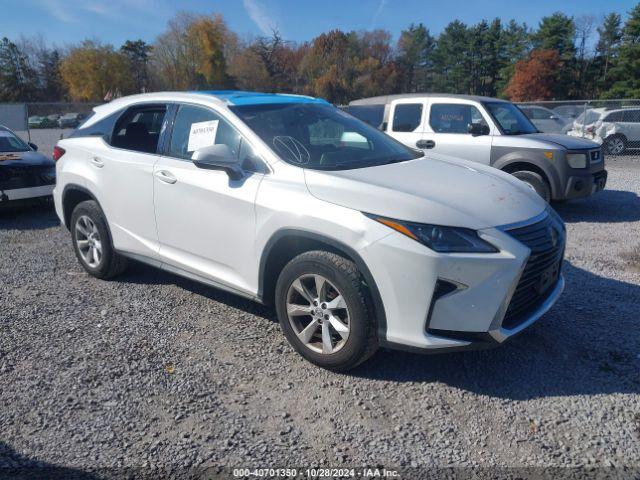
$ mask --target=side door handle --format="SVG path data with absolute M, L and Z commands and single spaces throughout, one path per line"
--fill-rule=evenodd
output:
M 435 147 L 435 141 L 431 140 L 418 140 L 416 143 L 417 148 L 422 149 L 431 149 Z
M 170 184 L 174 184 L 177 182 L 177 178 L 174 175 L 167 171 L 163 170 L 159 170 L 154 173 L 154 174 L 156 178 L 164 183 Z
M 93 165 L 98 168 L 103 168 L 104 166 L 104 161 L 97 157 L 92 157 L 90 161 L 91 161 L 92 165 Z

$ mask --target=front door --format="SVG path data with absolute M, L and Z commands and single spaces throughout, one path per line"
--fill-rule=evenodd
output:
M 255 293 L 250 281 L 254 259 L 255 217 L 254 202 L 263 173 L 249 172 L 240 180 L 231 180 L 225 171 L 198 168 L 190 159 L 195 149 L 217 144 L 226 144 L 237 158 L 252 156 L 250 147 L 235 129 L 219 114 L 207 107 L 192 105 L 179 105 L 167 151 L 158 160 L 154 169 L 155 210 L 160 244 L 160 256 L 163 262 L 169 265 L 236 289 L 244 293 Z
M 475 105 L 461 101 L 456 103 L 452 102 L 430 101 L 428 117 L 423 136 L 423 141 L 429 141 L 433 152 L 482 163 L 486 165 L 490 165 L 492 138 L 492 130 L 491 123 Z M 469 124 L 479 123 L 487 128 L 488 134 L 478 135 L 469 134 Z

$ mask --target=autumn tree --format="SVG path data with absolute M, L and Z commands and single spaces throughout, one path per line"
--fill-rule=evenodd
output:
M 552 50 L 533 50 L 530 55 L 529 58 L 518 62 L 515 67 L 515 71 L 504 93 L 513 101 L 524 101 L 549 100 L 554 98 L 557 86 L 557 82 L 558 70 L 561 68 L 562 62 L 559 52 Z
M 154 45 L 153 61 L 156 87 L 176 90 L 209 88 L 213 89 L 228 88 L 232 86 L 232 80 L 227 70 L 227 54 L 237 41 L 235 34 L 229 31 L 221 15 L 205 16 L 181 13 L 169 22 L 167 31 L 160 35 Z
M 78 46 L 72 48 L 68 54 L 62 61 L 60 67 L 61 76 L 72 100 L 77 101 L 101 101 L 109 91 L 125 94 L 133 93 L 135 89 L 127 61 L 124 56 L 110 45 L 106 45 L 87 39 Z

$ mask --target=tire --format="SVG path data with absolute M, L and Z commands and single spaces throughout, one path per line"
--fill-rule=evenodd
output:
M 368 359 L 378 348 L 376 325 L 369 292 L 355 263 L 336 254 L 325 251 L 309 251 L 295 257 L 282 270 L 277 281 L 275 295 L 276 310 L 281 327 L 288 341 L 298 353 L 313 364 L 332 371 L 345 371 L 353 368 Z M 320 276 L 321 294 L 317 295 L 317 280 Z M 327 348 L 329 342 L 332 348 Z
M 627 141 L 625 137 L 621 135 L 613 135 L 606 138 L 604 142 L 604 146 L 605 152 L 609 155 L 613 155 L 615 156 L 624 154 L 627 148 Z
M 96 202 L 91 199 L 80 203 L 74 208 L 71 218 L 70 227 L 75 254 L 83 268 L 92 276 L 102 279 L 108 279 L 116 276 L 124 271 L 127 265 L 126 258 L 117 253 L 113 248 L 110 234 L 104 214 Z M 95 256 L 91 254 L 92 248 L 99 251 L 99 255 Z
M 549 183 L 540 174 L 535 172 L 522 170 L 523 171 L 519 171 L 511 172 L 513 176 L 528 184 L 530 186 L 548 203 L 550 202 L 551 198 L 551 189 Z

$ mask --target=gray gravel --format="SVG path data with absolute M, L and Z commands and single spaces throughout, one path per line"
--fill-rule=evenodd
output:
M 640 467 L 640 166 L 631 158 L 609 163 L 610 181 L 607 190 L 593 198 L 557 206 L 568 226 L 569 242 L 564 268 L 568 286 L 556 307 L 532 328 L 509 344 L 491 351 L 424 356 L 383 351 L 350 374 L 333 374 L 306 363 L 285 343 L 273 311 L 237 297 L 137 264 L 116 281 L 98 281 L 85 274 L 73 255 L 68 232 L 59 226 L 52 210 L 36 206 L 0 212 L 0 466 L 57 465 L 80 471 L 124 466 L 175 469 L 194 466 L 264 467 L 384 465 L 391 468 L 414 466 L 613 466 Z

